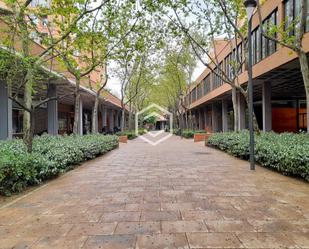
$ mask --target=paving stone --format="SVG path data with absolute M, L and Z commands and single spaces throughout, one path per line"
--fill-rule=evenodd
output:
M 181 213 L 184 220 L 205 220 L 203 219 L 212 220 L 216 220 L 222 218 L 222 217 L 217 211 L 213 210 L 203 210 L 199 211 L 193 210 L 195 211 L 189 210 L 191 211 L 182 211 Z
M 181 218 L 180 213 L 177 211 L 144 211 L 142 212 L 141 221 L 161 221 L 176 220 L 180 220 Z
M 154 235 L 141 235 L 137 236 L 136 249 L 161 249 L 165 248 L 172 249 L 189 249 L 185 234 L 156 234 Z
M 235 234 L 231 233 L 187 233 L 188 240 L 189 242 L 190 248 L 243 248 L 243 246 Z
M 240 231 L 247 232 L 253 232 L 255 231 L 255 227 L 252 225 L 246 220 L 205 220 L 205 223 L 207 227 L 210 232 L 242 232 Z
M 237 234 L 237 235 L 239 239 L 243 244 L 246 248 L 296 248 L 296 242 L 290 239 L 287 235 L 280 233 L 249 233 L 243 232 L 245 233 L 241 233 Z
M 42 238 L 31 247 L 31 248 L 36 249 L 47 249 L 51 248 L 64 249 L 71 249 L 75 248 L 77 249 L 82 248 L 87 238 L 86 236 L 76 236 L 70 237 L 72 236 L 61 237 L 55 236 L 57 237 L 46 237 Z
M 192 232 L 196 232 L 207 231 L 207 229 L 205 225 L 202 221 L 162 221 L 162 233 L 179 233 Z
M 115 234 L 151 234 L 160 233 L 161 228 L 160 223 L 161 222 L 119 222 L 115 231 Z
M 284 176 L 276 172 L 257 166 L 256 171 L 250 171 L 248 162 L 236 159 L 220 151 L 205 147 L 202 143 L 195 143 L 174 136 L 155 147 L 137 139 L 104 156 L 87 162 L 35 191 L 0 208 L 0 249 L 15 248 L 97 248 L 156 248 L 165 249 L 176 248 L 180 249 L 189 248 L 188 240 L 192 248 L 240 248 L 245 246 L 249 248 L 309 248 L 309 185 L 296 179 Z
M 136 239 L 134 235 L 100 235 L 98 236 L 90 236 L 86 242 L 83 248 L 88 249 L 131 249 L 135 248 Z
M 140 220 L 141 212 L 132 212 L 121 211 L 117 212 L 112 212 L 104 213 L 101 218 L 101 221 L 104 222 L 117 222 L 134 221 L 138 221 Z
M 112 223 L 97 223 L 91 222 L 93 223 L 80 223 L 76 225 L 73 226 L 73 227 L 68 234 L 68 236 L 79 236 L 98 235 L 106 235 L 113 234 L 117 225 L 117 223 L 116 222 Z

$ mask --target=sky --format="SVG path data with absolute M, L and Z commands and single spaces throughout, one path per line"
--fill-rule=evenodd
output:
M 111 93 L 117 96 L 118 97 L 120 97 L 121 93 L 121 85 L 119 79 L 118 79 L 114 76 L 110 76 L 110 78 L 107 84 L 107 88 L 111 90 Z M 206 67 L 199 61 L 198 60 L 197 65 L 193 73 L 193 80 L 196 80 L 199 76 L 205 69 Z

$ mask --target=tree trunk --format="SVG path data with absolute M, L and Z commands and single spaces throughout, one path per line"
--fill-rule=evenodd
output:
M 124 132 L 125 128 L 125 110 L 124 106 L 122 106 L 121 119 L 121 132 Z
M 232 102 L 233 106 L 234 120 L 234 131 L 239 131 L 238 122 L 239 113 L 238 112 L 238 105 L 237 98 L 236 89 L 234 86 L 232 89 Z
M 129 125 L 128 129 L 131 131 L 132 130 L 133 118 L 133 114 L 130 110 L 129 112 L 129 122 L 128 127 Z
M 79 134 L 79 125 L 83 126 L 80 123 L 80 98 L 81 100 L 80 91 L 80 79 L 76 77 L 76 81 L 75 96 L 75 107 L 74 118 L 73 133 L 75 134 Z
M 27 150 L 30 154 L 32 151 L 33 131 L 33 124 L 32 117 L 33 119 L 32 106 L 32 77 L 30 76 L 25 85 L 24 92 L 24 103 L 25 107 L 29 110 L 24 110 L 23 113 L 23 130 L 24 134 L 23 139 L 27 147 Z M 28 111 L 31 110 L 31 112 Z
M 132 121 L 133 116 L 132 109 L 132 103 L 130 100 L 129 109 L 129 117 L 128 130 L 131 131 L 132 129 L 133 119 Z
M 100 95 L 98 94 L 96 94 L 95 100 L 92 113 L 92 132 L 93 134 L 98 133 L 98 111 L 99 99 Z
M 306 94 L 307 112 L 307 133 L 309 133 L 309 96 L 309 71 L 308 60 L 306 54 L 307 53 L 301 52 L 298 54 L 303 80 Z
M 254 131 L 258 132 L 260 131 L 257 121 L 254 109 L 254 106 L 253 108 L 253 125 Z M 248 108 L 249 104 L 249 96 L 248 94 L 244 94 L 242 93 L 245 98 L 245 100 Z

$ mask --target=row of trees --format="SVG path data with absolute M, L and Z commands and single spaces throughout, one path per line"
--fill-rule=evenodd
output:
M 176 37 L 183 36 L 183 40 L 187 40 L 191 48 L 197 59 L 217 77 L 224 83 L 230 84 L 232 91 L 232 96 L 234 120 L 238 120 L 239 113 L 238 112 L 236 94 L 238 92 L 243 95 L 247 103 L 249 102 L 247 86 L 239 83 L 239 76 L 243 69 L 247 67 L 247 28 L 246 13 L 243 1 L 233 0 L 204 0 L 182 1 L 161 1 L 161 7 L 166 9 L 166 15 L 169 21 L 169 25 Z M 263 37 L 282 46 L 290 49 L 297 54 L 299 61 L 306 94 L 307 106 L 307 123 L 309 123 L 309 81 L 308 58 L 304 49 L 304 37 L 306 25 L 308 18 L 308 0 L 297 0 L 298 14 L 293 21 L 288 18 L 281 23 L 276 25 L 271 23 L 263 24 L 261 9 L 261 3 L 258 2 L 257 10 L 261 32 Z M 230 41 L 231 51 L 236 50 L 235 56 L 229 62 L 230 73 L 228 73 L 221 67 L 218 58 L 218 51 L 216 51 L 216 40 L 217 36 Z M 174 95 L 179 95 L 179 87 L 174 87 Z M 257 131 L 259 128 L 254 114 L 254 126 Z M 234 122 L 234 130 L 239 131 L 238 122 Z M 182 93 L 186 94 L 185 90 L 182 89 Z M 168 105 L 173 109 L 173 104 Z M 188 85 L 192 81 L 186 81 Z M 190 66 L 189 62 L 186 66 Z
M 60 99 L 67 96 L 47 97 L 34 102 L 34 95 L 45 85 L 59 77 L 53 71 L 63 71 L 62 77 L 73 77 L 76 83 L 75 92 L 67 93 L 75 97 L 75 112 L 73 132 L 77 134 L 80 123 L 80 84 L 92 76 L 94 71 L 100 71 L 102 76 L 95 80 L 89 80 L 89 86 L 96 96 L 93 107 L 92 133 L 98 131 L 97 113 L 101 94 L 107 83 L 113 62 L 117 65 L 115 73 L 121 82 L 121 103 L 122 107 L 121 130 L 125 130 L 125 107 L 129 106 L 131 110 L 137 111 L 152 102 L 167 106 L 176 116 L 180 116 L 181 97 L 187 93 L 187 86 L 192 80 L 192 74 L 197 59 L 225 83 L 232 87 L 232 97 L 234 113 L 234 121 L 238 119 L 236 92 L 240 92 L 248 102 L 247 88 L 239 83 L 238 75 L 242 68 L 246 66 L 247 58 L 241 54 L 247 55 L 245 11 L 242 0 L 198 0 L 186 1 L 162 0 L 158 1 L 126 0 L 106 0 L 99 2 L 92 0 L 76 0 L 70 1 L 54 0 L 45 5 L 37 5 L 33 7 L 32 0 L 5 0 L 10 10 L 3 17 L 1 43 L 0 74 L 2 79 L 6 80 L 12 89 L 11 99 L 24 109 L 23 129 L 25 142 L 31 152 L 34 127 L 33 117 L 35 109 L 56 98 Z M 309 107 L 309 79 L 308 60 L 303 47 L 303 40 L 308 8 L 308 0 L 298 0 L 300 5 L 300 16 L 294 21 L 275 26 L 261 26 L 264 37 L 290 49 L 296 53 L 299 59 L 307 98 L 307 103 Z M 218 36 L 231 40 L 230 47 L 240 44 L 242 53 L 236 53 L 229 64 L 232 73 L 228 74 L 219 65 L 215 43 Z M 33 40 L 39 40 L 43 47 L 35 52 Z M 132 129 L 133 116 L 130 112 L 128 128 Z M 38 22 L 44 24 L 44 33 L 38 27 Z M 178 122 L 189 126 L 187 118 Z M 260 5 L 258 5 L 260 23 L 262 23 Z M 233 129 L 238 130 L 237 121 Z
M 133 99 L 137 97 L 140 83 L 145 79 L 146 58 L 150 48 L 158 46 L 158 39 L 152 39 L 154 30 L 154 17 L 150 16 L 154 9 L 148 8 L 149 3 L 140 4 L 136 1 L 124 0 L 120 1 L 114 0 L 106 0 L 98 2 L 94 0 L 63 1 L 59 0 L 48 1 L 44 4 L 33 4 L 31 0 L 24 1 L 18 0 L 9 0 L 4 1 L 10 10 L 2 17 L 3 21 L 2 26 L 3 35 L 1 39 L 1 55 L 0 62 L 1 80 L 5 80 L 9 86 L 11 94 L 10 98 L 24 110 L 23 123 L 24 141 L 27 145 L 29 153 L 32 149 L 32 141 L 34 133 L 34 113 L 36 109 L 52 100 L 64 98 L 68 95 L 74 96 L 75 110 L 73 133 L 77 134 L 80 125 L 80 102 L 81 96 L 80 87 L 81 83 L 88 84 L 90 89 L 94 92 L 95 98 L 93 108 L 92 133 L 98 132 L 98 110 L 99 102 L 109 77 L 110 65 L 116 61 L 118 66 L 116 72 L 121 80 L 122 88 L 122 120 L 121 129 L 124 130 L 124 122 L 125 108 L 128 103 L 132 104 Z M 38 102 L 35 97 L 42 88 L 47 88 L 49 83 L 60 77 L 75 79 L 75 90 L 62 96 L 41 98 Z M 100 78 L 93 79 L 93 73 L 97 73 L 100 70 Z M 42 46 L 41 50 L 34 42 L 39 42 Z M 55 71 L 63 73 L 59 76 Z M 24 99 L 19 99 L 21 94 Z M 135 87 L 135 91 L 131 90 Z

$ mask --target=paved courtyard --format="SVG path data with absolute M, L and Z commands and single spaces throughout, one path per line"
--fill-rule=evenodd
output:
M 173 137 L 158 146 L 154 147 L 138 139 L 125 145 L 107 155 L 92 161 L 39 188 L 3 205 L 0 209 L 0 248 L 53 248 L 57 249 L 68 248 L 100 248 L 104 249 L 143 248 L 181 249 L 190 248 L 309 248 L 309 185 L 305 183 L 259 167 L 255 172 L 249 171 L 249 164 L 212 149 L 204 147 L 202 143 L 194 143 L 190 140 L 182 140 L 177 137 Z

